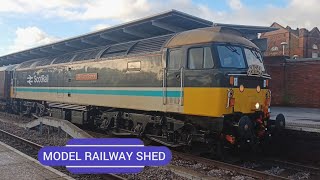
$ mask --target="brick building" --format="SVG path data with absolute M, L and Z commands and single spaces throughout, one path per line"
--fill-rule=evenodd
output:
M 264 58 L 264 63 L 266 67 L 267 72 L 271 75 L 272 78 L 269 86 L 272 92 L 272 98 L 271 103 L 274 107 L 275 105 L 284 106 L 305 107 L 320 108 L 320 84 L 317 82 L 320 82 L 320 58 L 306 59 L 289 60 L 284 56 L 268 56 Z
M 267 49 L 265 52 L 265 56 L 281 56 L 283 53 L 283 45 L 284 47 L 284 55 L 293 58 L 295 57 L 300 58 L 315 58 L 320 57 L 320 30 L 316 27 L 309 31 L 307 29 L 303 28 L 292 29 L 288 26 L 284 27 L 277 23 L 274 23 L 270 26 L 273 27 L 279 28 L 278 30 L 264 33 L 261 34 L 260 38 L 268 38 L 268 44 Z

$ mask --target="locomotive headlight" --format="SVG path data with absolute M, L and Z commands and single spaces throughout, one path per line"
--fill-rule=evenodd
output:
M 256 110 L 259 110 L 260 106 L 261 105 L 257 102 L 255 105 Z
M 245 88 L 244 88 L 243 84 L 242 86 L 241 84 L 239 88 L 240 92 L 243 92 Z
M 259 85 L 256 87 L 256 91 L 259 93 L 261 91 L 261 87 Z

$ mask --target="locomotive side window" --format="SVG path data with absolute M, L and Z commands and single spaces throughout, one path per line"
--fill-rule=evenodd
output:
M 191 69 L 198 69 L 213 68 L 213 61 L 211 49 L 210 47 L 206 47 L 202 48 L 202 47 L 200 48 L 193 48 L 189 50 L 188 55 L 188 68 Z
M 218 44 L 217 49 L 219 56 L 221 67 L 228 68 L 245 68 L 246 66 L 243 54 L 241 48 L 237 46 L 225 45 L 219 45 Z
M 169 51 L 168 66 L 169 69 L 180 69 L 182 66 L 183 61 L 183 57 L 182 50 L 180 49 L 173 49 Z

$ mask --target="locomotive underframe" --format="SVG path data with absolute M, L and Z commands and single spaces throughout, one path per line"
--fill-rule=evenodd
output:
M 271 135 L 274 129 L 275 121 L 268 119 L 263 119 L 259 124 L 258 121 L 263 116 L 263 112 L 259 111 L 251 114 L 233 113 L 220 118 L 194 116 L 170 113 L 158 112 L 150 112 L 124 109 L 90 106 L 85 106 L 85 109 L 74 105 L 69 109 L 70 105 L 50 106 L 49 103 L 42 101 L 28 101 L 20 99 L 11 100 L 11 111 L 25 115 L 29 115 L 34 114 L 38 116 L 44 116 L 48 115 L 56 118 L 68 120 L 75 124 L 99 129 L 107 133 L 111 133 L 118 136 L 134 136 L 158 142 L 167 146 L 176 147 L 190 147 L 195 143 L 201 143 L 207 146 L 210 151 L 220 151 L 221 146 L 237 147 L 251 145 L 255 146 L 267 140 Z

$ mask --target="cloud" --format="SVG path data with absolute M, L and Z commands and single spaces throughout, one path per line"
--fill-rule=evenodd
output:
M 242 4 L 241 0 L 228 0 L 228 3 L 231 9 L 236 10 L 237 10 L 241 9 L 243 5 Z
M 49 0 L 45 1 L 41 0 L 34 0 L 30 1 L 26 0 L 1 0 L 0 12 L 21 13 L 26 14 L 24 13 L 45 12 L 46 10 L 55 9 L 64 9 L 80 7 L 79 3 L 80 5 L 81 0 L 78 1 L 78 4 L 76 0 Z
M 243 3 L 238 0 L 227 0 L 228 3 L 232 11 L 224 11 L 218 12 L 213 9 L 209 9 L 205 6 L 194 14 L 201 17 L 208 19 L 217 23 L 244 24 L 251 25 L 270 26 L 273 22 L 277 22 L 284 26 L 290 25 L 293 28 L 300 28 L 304 27 L 310 30 L 314 27 L 320 27 L 320 22 L 318 18 L 320 10 L 320 6 L 317 6 L 319 0 L 310 0 L 306 1 L 296 0 L 287 0 L 287 5 L 280 7 L 270 4 L 262 6 L 258 8 L 254 6 Z
M 17 28 L 16 32 L 16 36 L 14 40 L 13 39 L 13 43 L 8 49 L 9 53 L 11 52 L 15 52 L 26 49 L 47 44 L 54 42 L 58 40 L 58 38 L 52 37 L 47 34 L 43 31 L 37 27 L 33 26 L 34 27 L 18 28 Z
M 108 24 L 98 24 L 94 26 L 91 28 L 91 31 L 96 31 L 104 29 L 110 27 L 110 25 Z
M 285 26 L 288 25 L 295 27 L 305 27 L 310 29 L 315 26 L 320 26 L 320 21 L 318 21 L 318 15 L 320 11 L 320 6 L 317 6 L 319 0 L 310 0 L 306 1 L 296 0 L 286 0 L 287 6 L 277 7 L 271 4 L 257 7 L 253 4 L 246 4 L 245 1 L 237 0 L 225 0 L 229 6 L 231 10 L 218 11 L 209 7 L 205 4 L 191 0 L 163 0 L 159 1 L 153 0 L 72 0 L 21 0 L 1 0 L 0 13 L 3 16 L 9 13 L 11 15 L 32 14 L 47 18 L 59 18 L 62 20 L 77 21 L 100 20 L 111 20 L 114 22 L 124 22 L 132 20 L 172 9 L 177 9 L 184 12 L 216 22 L 241 24 L 264 25 L 270 26 L 272 22 L 279 22 Z

